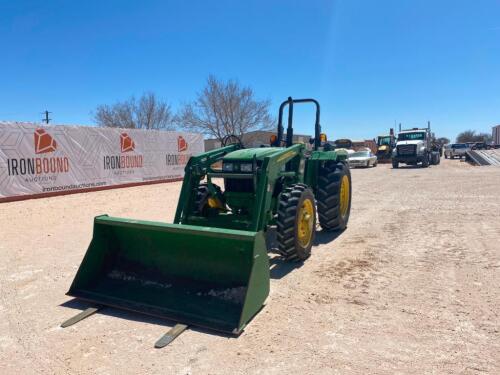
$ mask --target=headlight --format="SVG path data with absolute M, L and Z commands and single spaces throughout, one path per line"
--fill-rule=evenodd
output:
M 244 163 L 240 165 L 240 171 L 243 172 L 252 172 L 253 168 L 253 165 L 250 163 Z
M 235 166 L 231 163 L 223 163 L 223 171 L 228 172 L 232 172 L 234 167 Z

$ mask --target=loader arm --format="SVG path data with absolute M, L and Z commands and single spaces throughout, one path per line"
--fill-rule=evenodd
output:
M 199 155 L 191 157 L 185 168 L 185 174 L 178 203 L 174 220 L 174 224 L 178 224 L 186 218 L 191 207 L 192 202 L 191 195 L 194 187 L 199 185 L 200 182 L 210 170 L 210 166 L 219 161 L 222 160 L 225 155 L 242 147 L 238 144 L 233 144 L 222 148 L 203 153 Z

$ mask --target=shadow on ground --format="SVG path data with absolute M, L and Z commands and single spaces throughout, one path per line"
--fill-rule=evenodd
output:
M 393 170 L 397 170 L 414 169 L 425 169 L 434 167 L 437 165 L 430 165 L 427 167 L 423 167 L 419 165 L 401 165 L 397 168 L 390 168 Z
M 276 237 L 276 227 L 271 227 L 266 234 L 266 243 L 268 252 L 275 255 L 270 257 L 270 277 L 273 279 L 280 279 L 296 269 L 300 268 L 303 264 L 303 262 L 297 261 L 287 261 L 281 256 L 278 249 L 278 245 Z M 344 232 L 342 231 L 329 232 L 321 230 L 316 232 L 315 238 L 312 246 L 317 246 L 331 242 L 338 238 Z M 314 248 L 311 250 L 314 252 Z
M 313 245 L 316 246 L 323 244 L 329 243 L 333 241 L 343 234 L 344 231 L 335 231 L 331 232 L 320 230 L 322 231 L 317 231 Z

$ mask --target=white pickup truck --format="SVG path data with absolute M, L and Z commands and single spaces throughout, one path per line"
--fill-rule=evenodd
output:
M 463 143 L 456 143 L 449 145 L 445 146 L 444 155 L 444 156 L 447 160 L 447 158 L 454 159 L 455 157 L 464 158 L 466 155 L 466 151 L 469 150 L 467 144 Z

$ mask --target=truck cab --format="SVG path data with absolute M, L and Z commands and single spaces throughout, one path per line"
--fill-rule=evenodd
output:
M 396 146 L 393 151 L 392 156 L 392 162 L 393 168 L 398 168 L 400 162 L 408 165 L 417 165 L 419 162 L 422 167 L 427 167 L 431 164 L 439 164 L 439 153 L 432 150 L 432 136 L 429 128 L 415 128 L 407 130 L 400 131 L 397 138 Z

